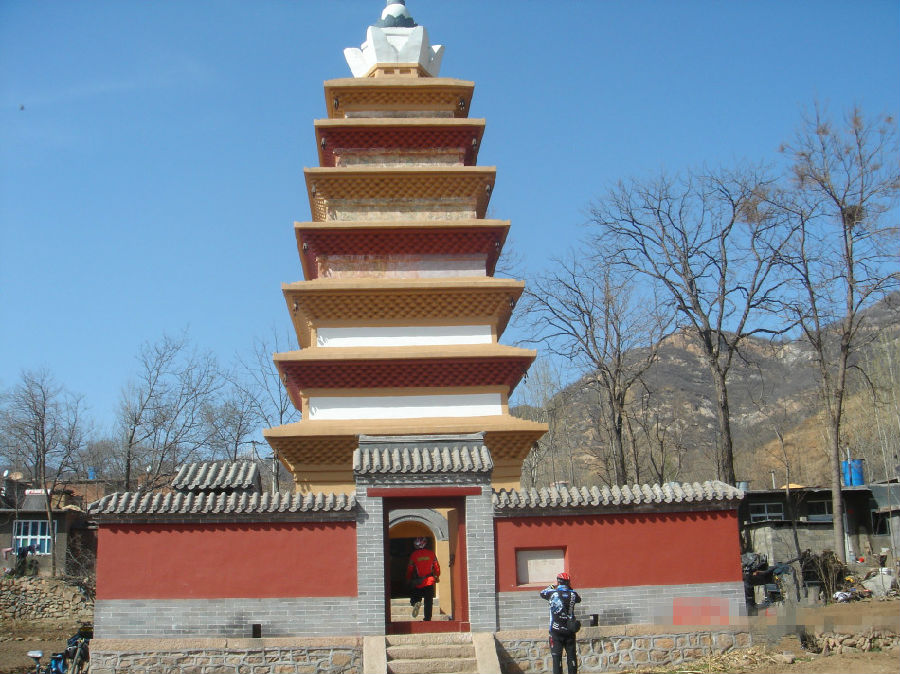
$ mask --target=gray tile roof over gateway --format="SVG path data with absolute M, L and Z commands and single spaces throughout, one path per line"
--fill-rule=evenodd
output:
M 488 448 L 484 445 L 482 435 L 465 438 L 452 438 L 423 436 L 412 442 L 406 442 L 398 446 L 397 440 L 373 441 L 361 440 L 360 445 L 353 453 L 353 470 L 357 475 L 374 474 L 434 474 L 463 472 L 468 473 L 490 473 L 493 469 L 493 462 Z
M 617 507 L 646 505 L 651 506 L 701 504 L 711 505 L 743 499 L 744 491 L 720 481 L 706 481 L 702 483 L 681 483 L 669 482 L 664 484 L 603 487 L 590 487 L 559 489 L 555 487 L 523 491 L 502 489 L 493 492 L 494 510 L 503 511 L 515 510 L 578 509 L 611 506 Z
M 193 494 L 187 493 L 156 493 L 125 492 L 108 495 L 90 504 L 87 511 L 92 515 L 187 515 L 236 514 L 256 515 L 284 513 L 300 513 L 352 511 L 355 507 L 355 497 L 347 494 L 330 494 L 251 493 L 220 494 L 208 493 Z
M 249 461 L 206 461 L 182 465 L 172 482 L 172 489 L 188 492 L 242 490 L 260 490 L 260 481 L 258 467 L 256 463 Z

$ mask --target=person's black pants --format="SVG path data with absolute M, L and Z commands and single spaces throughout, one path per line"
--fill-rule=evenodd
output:
M 549 640 L 551 651 L 553 670 L 553 674 L 562 674 L 562 653 L 565 648 L 567 662 L 568 674 L 577 674 L 577 650 L 575 637 L 564 638 L 551 633 Z
M 431 621 L 433 609 L 433 602 L 435 594 L 435 585 L 430 585 L 420 588 L 412 588 L 411 593 L 410 603 L 415 604 L 418 600 L 423 600 L 424 616 L 423 621 Z

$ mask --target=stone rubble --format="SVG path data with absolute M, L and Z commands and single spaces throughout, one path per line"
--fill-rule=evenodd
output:
M 816 632 L 812 635 L 812 639 L 806 646 L 808 650 L 825 655 L 864 652 L 875 650 L 887 650 L 900 647 L 900 636 L 887 630 L 870 629 L 866 631 L 852 634 L 828 632 Z
M 93 602 L 84 596 L 78 588 L 60 579 L 41 577 L 1 577 L 0 582 L 0 616 L 7 620 L 40 621 L 93 622 Z

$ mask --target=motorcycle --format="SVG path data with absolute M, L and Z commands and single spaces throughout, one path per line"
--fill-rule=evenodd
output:
M 794 586 L 797 587 L 797 578 L 793 563 L 798 561 L 800 557 L 784 562 L 777 562 L 770 566 L 766 556 L 756 553 L 744 553 L 742 557 L 742 571 L 748 610 L 753 611 L 759 608 L 765 608 L 777 603 L 783 603 L 785 599 L 785 578 L 789 575 L 793 580 Z M 764 586 L 764 598 L 762 604 L 757 604 L 755 586 Z

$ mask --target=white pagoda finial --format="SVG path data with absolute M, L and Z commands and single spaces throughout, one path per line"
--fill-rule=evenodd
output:
M 354 77 L 368 77 L 377 66 L 391 64 L 418 65 L 429 76 L 439 75 L 444 46 L 430 45 L 427 32 L 424 27 L 416 24 L 405 5 L 405 0 L 388 0 L 379 20 L 368 28 L 366 41 L 358 48 L 348 48 L 344 50 L 344 55 Z

